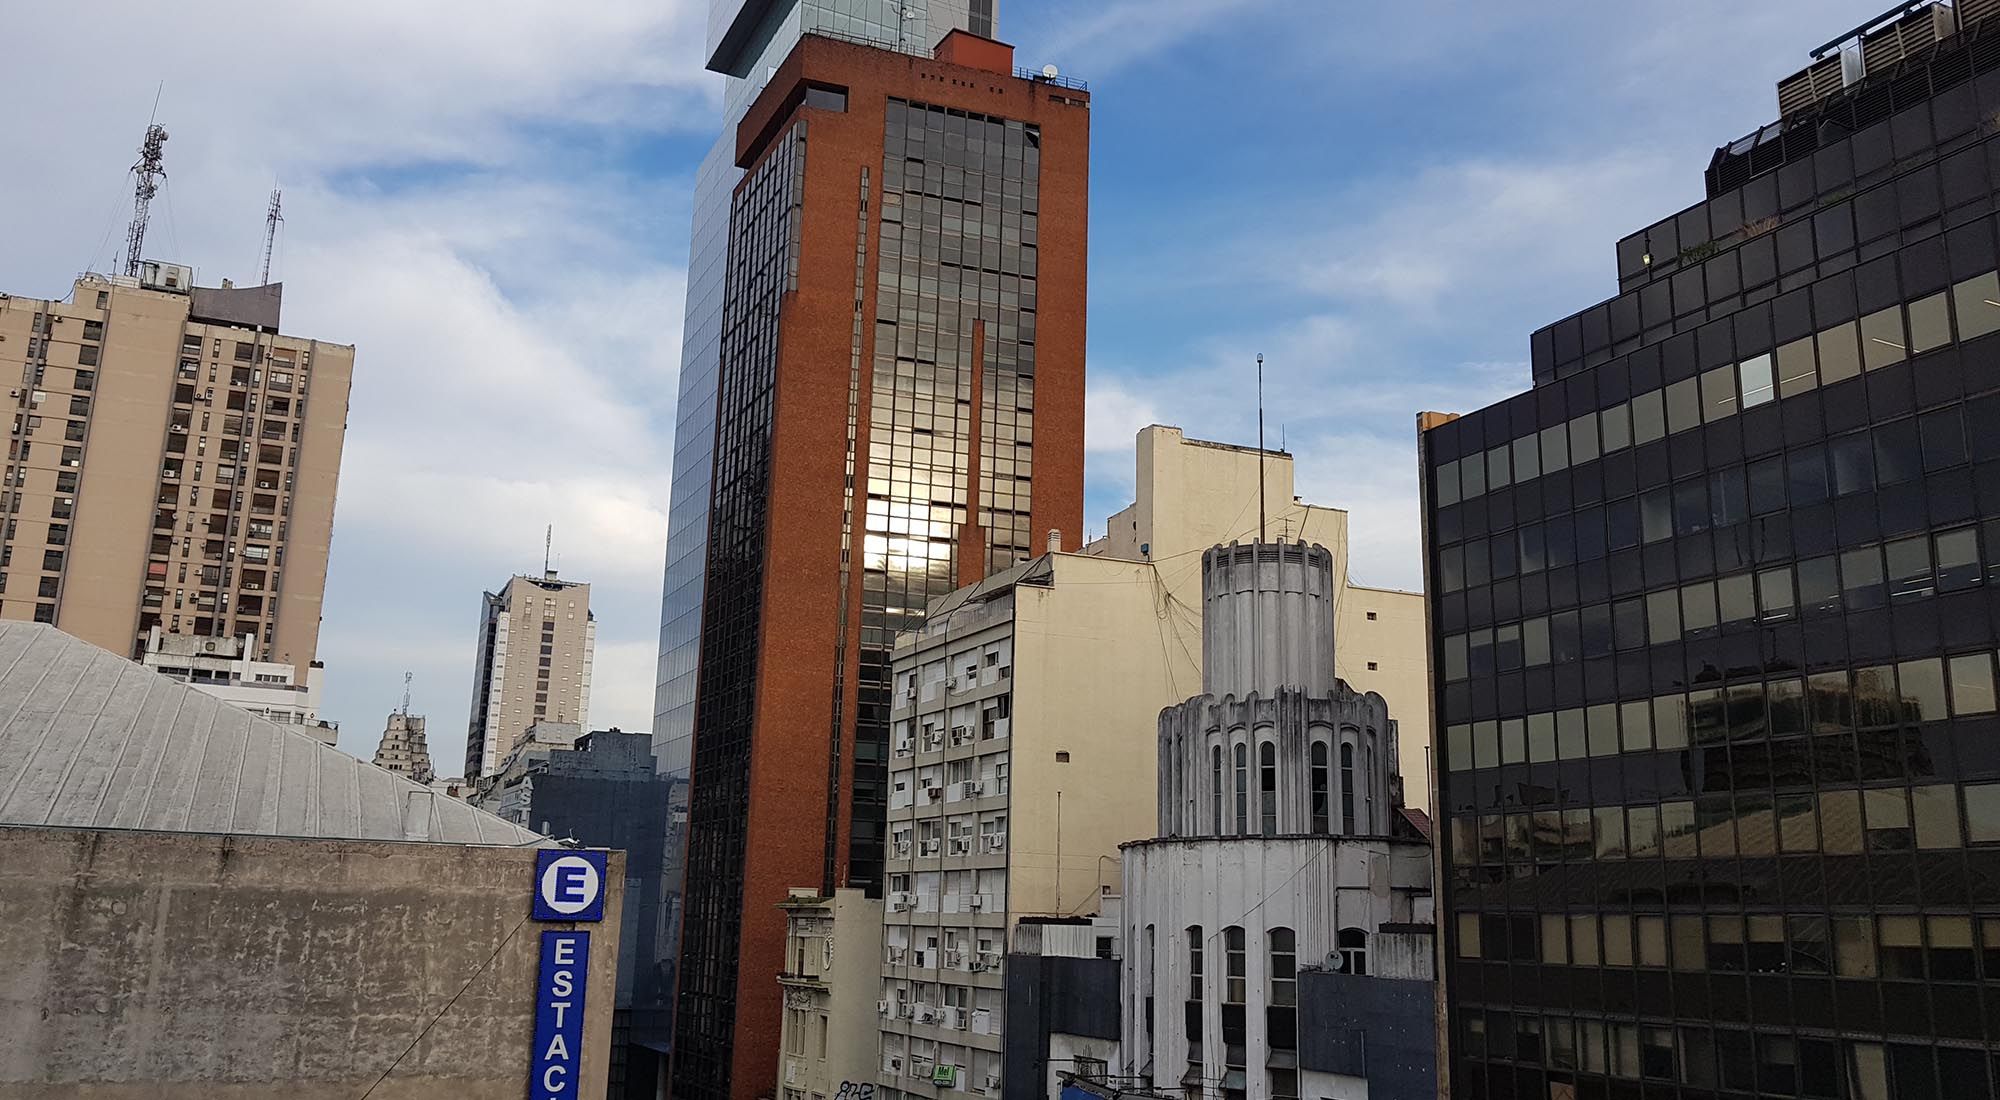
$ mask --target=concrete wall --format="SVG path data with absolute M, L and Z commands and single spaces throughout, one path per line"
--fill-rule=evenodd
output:
M 1191 642 L 1199 653 L 1202 613 L 1201 551 L 1214 544 L 1255 540 L 1259 529 L 1257 499 L 1260 473 L 1265 491 L 1267 536 L 1324 545 L 1332 554 L 1335 589 L 1335 673 L 1357 689 L 1382 694 L 1399 724 L 1399 758 L 1407 805 L 1428 808 L 1427 762 L 1431 736 L 1428 713 L 1428 655 L 1422 594 L 1356 586 L 1348 574 L 1348 517 L 1346 511 L 1308 504 L 1296 498 L 1292 456 L 1237 446 L 1187 439 L 1179 428 L 1155 425 L 1138 432 L 1135 503 L 1108 519 L 1106 535 L 1084 548 L 1091 555 L 1157 562 L 1163 588 L 1180 604 L 1193 608 Z
M 1024 914 L 1092 915 L 1101 886 L 1118 883 L 1118 844 L 1157 835 L 1157 724 L 1159 712 L 1199 691 L 1199 614 L 1189 628 L 1186 608 L 1167 600 L 1144 563 L 1057 554 L 1053 588 L 1016 588 L 1012 785 L 1008 849 L 1008 908 L 1010 924 Z
M 1429 981 L 1346 974 L 1304 968 L 1299 975 L 1301 1096 L 1410 1098 L 1435 1095 L 1436 1041 L 1434 1025 L 1435 985 Z M 1325 1092 L 1306 1091 L 1307 1080 L 1318 1080 Z
M 1005 1063 L 1000 1095 L 1005 1100 L 1027 1100 L 1055 1095 L 1050 1088 L 1053 1070 L 1073 1068 L 1067 1059 L 1090 1051 L 1076 1049 L 1083 1040 L 1093 1040 L 1115 1053 L 1119 1034 L 1119 962 L 1106 959 L 1010 954 L 1005 959 L 1007 1023 L 1005 1042 Z M 1051 1040 L 1056 1034 L 1070 1036 L 1059 1051 Z M 1057 1055 L 1066 1060 L 1056 1065 Z
M 0 1095 L 27 1100 L 217 1100 L 282 1095 L 289 1100 L 353 1100 L 377 1084 L 370 1100 L 443 1096 L 516 1100 L 526 1093 L 541 929 L 566 927 L 528 922 L 536 849 L 0 826 L 0 1012 Z M 608 1053 L 625 857 L 612 854 L 605 922 L 594 929 L 583 1057 L 582 1095 L 603 1095 Z

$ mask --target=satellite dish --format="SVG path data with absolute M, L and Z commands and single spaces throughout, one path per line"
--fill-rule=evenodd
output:
M 1048 64 L 1043 67 L 1041 71 L 1043 77 L 1052 80 L 1059 76 L 1059 72 L 1058 67 L 1052 64 Z

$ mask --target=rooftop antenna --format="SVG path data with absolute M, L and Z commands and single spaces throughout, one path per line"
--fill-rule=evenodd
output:
M 155 122 L 160 95 L 163 91 L 163 81 L 156 93 L 154 108 L 140 148 L 140 160 L 130 169 L 135 178 L 134 216 L 128 229 L 124 275 L 137 278 L 141 269 L 141 258 L 149 217 L 149 203 L 159 192 L 160 180 L 166 175 L 163 164 L 163 147 L 168 138 L 167 130 Z
M 262 266 L 259 283 L 268 286 L 274 246 L 279 224 L 284 220 L 281 210 L 281 189 L 274 187 L 270 197 L 266 220 L 267 228 Z
M 411 692 L 410 688 L 413 677 L 413 672 L 406 671 L 404 675 L 405 687 L 402 698 L 400 712 L 406 718 L 409 714 L 411 698 Z
M 552 523 L 546 528 L 545 539 L 544 574 L 545 578 L 549 572 L 549 567 L 551 558 L 552 544 Z
M 1259 518 L 1258 539 L 1261 544 L 1266 538 L 1265 467 L 1265 452 L 1263 380 L 1264 355 L 1259 352 L 1256 357 L 1257 377 L 1258 423 L 1258 496 Z

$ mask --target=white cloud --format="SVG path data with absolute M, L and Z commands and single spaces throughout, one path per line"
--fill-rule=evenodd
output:
M 285 186 L 286 214 L 274 275 L 286 281 L 286 331 L 358 346 L 322 633 L 327 717 L 343 722 L 343 748 L 369 756 L 407 668 L 415 673 L 413 708 L 429 716 L 434 760 L 450 769 L 462 755 L 480 592 L 539 566 L 544 525 L 552 523 L 563 575 L 591 581 L 600 637 L 593 717 L 634 730 L 650 727 L 691 169 L 718 118 L 719 79 L 700 70 L 703 6 L 695 0 L 609 0 L 581 7 L 516 0 L 309 0 L 279 5 L 223 0 L 171 7 L 116 0 L 93 8 L 34 6 L 7 12 L 7 39 L 24 46 L 0 73 L 0 96 L 43 107 L 11 116 L 9 139 L 42 152 L 34 170 L 0 174 L 0 207 L 17 213 L 0 256 L 0 290 L 62 296 L 76 270 L 113 264 L 131 204 L 127 168 L 161 76 L 160 121 L 169 129 L 167 191 L 154 203 L 147 255 L 194 263 L 203 282 L 255 278 L 265 197 L 275 180 Z M 87 42 L 93 79 L 76 80 L 76 47 Z

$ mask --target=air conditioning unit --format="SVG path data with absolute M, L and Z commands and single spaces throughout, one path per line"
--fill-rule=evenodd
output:
M 917 1059 L 912 1061 L 910 1068 L 911 1076 L 927 1079 L 933 1075 L 934 1067 L 929 1059 Z
M 887 952 L 888 961 L 892 964 L 900 965 L 905 962 L 907 955 L 907 949 L 903 947 L 890 947 Z
M 895 845 L 895 851 L 898 858 L 908 858 L 912 848 L 910 840 L 898 840 Z
M 960 967 L 964 961 L 964 952 L 960 949 L 947 949 L 944 953 L 943 960 L 946 967 L 955 968 Z
M 878 1014 L 885 1017 L 893 1015 L 894 1009 L 894 1002 L 888 999 L 882 999 L 878 1001 Z
M 998 951 L 990 950 L 981 950 L 979 954 L 979 963 L 987 969 L 997 969 L 1000 965 L 1000 956 Z
M 913 682 L 902 689 L 901 696 L 905 701 L 917 699 L 918 691 L 916 685 Z
M 943 1012 L 943 1026 L 955 1030 L 965 1030 L 968 1026 L 965 1012 L 962 1008 L 954 1007 L 946 1007 Z
M 914 1015 L 915 1005 L 906 1002 L 898 1004 L 896 1013 L 899 1018 L 907 1020 L 912 1019 Z
M 917 1023 L 926 1024 L 936 1024 L 941 1016 L 938 1007 L 930 1004 L 919 1005 L 915 1018 Z
M 895 751 L 897 755 L 911 755 L 914 751 L 914 739 L 905 737 L 895 742 Z
M 921 841 L 919 855 L 926 857 L 933 857 L 938 855 L 940 850 L 940 842 L 936 837 Z
M 950 840 L 950 854 L 960 856 L 970 854 L 970 838 L 956 837 Z
M 1006 838 L 1003 833 L 989 833 L 982 836 L 982 849 L 987 852 L 1000 852 L 1004 850 Z
M 906 892 L 895 892 L 890 895 L 890 911 L 895 912 L 904 912 L 910 910 L 913 906 L 913 896 Z
M 983 1084 L 984 1091 L 990 1092 L 997 1091 L 1000 1085 L 1000 1075 L 995 1072 L 989 1071 L 984 1075 Z
M 980 796 L 984 790 L 984 782 L 977 780 L 966 780 L 961 783 L 961 796 L 967 798 L 974 798 Z
M 972 894 L 967 897 L 966 904 L 968 909 L 975 912 L 983 910 L 985 902 L 983 894 Z
M 944 795 L 945 787 L 938 785 L 926 785 L 926 793 L 929 798 L 934 801 L 939 799 Z

